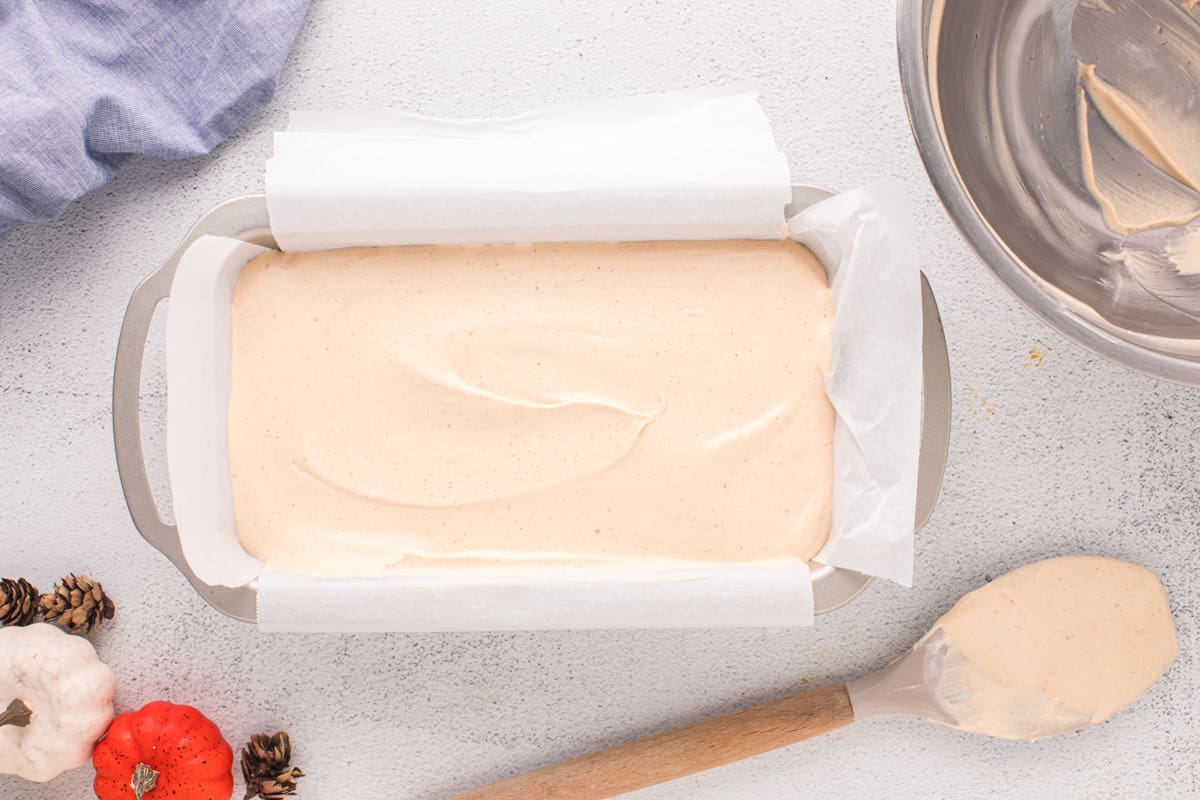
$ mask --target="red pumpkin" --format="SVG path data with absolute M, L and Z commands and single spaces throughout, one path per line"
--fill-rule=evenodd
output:
M 115 719 L 93 751 L 93 765 L 96 771 L 94 790 L 100 800 L 217 800 L 230 800 L 233 790 L 232 751 L 215 724 L 193 707 L 153 701 L 138 711 L 122 714 Z

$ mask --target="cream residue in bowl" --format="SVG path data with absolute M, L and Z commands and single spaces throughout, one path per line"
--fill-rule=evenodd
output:
M 1186 225 L 1200 214 L 1200 133 L 1183 115 L 1172 111 L 1166 104 L 1132 98 L 1099 76 L 1095 65 L 1080 64 L 1077 115 L 1084 182 L 1103 214 L 1107 225 L 1115 232 L 1125 235 L 1158 227 Z M 1094 109 L 1112 131 L 1142 159 L 1137 161 L 1098 151 L 1093 143 L 1089 107 Z

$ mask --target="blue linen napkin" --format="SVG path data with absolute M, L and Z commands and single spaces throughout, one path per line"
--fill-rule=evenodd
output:
M 273 95 L 277 78 L 310 0 L 0 0 L 0 236 L 16 224 L 54 219 L 73 200 L 106 183 L 132 154 L 178 160 L 208 153 L 259 110 Z

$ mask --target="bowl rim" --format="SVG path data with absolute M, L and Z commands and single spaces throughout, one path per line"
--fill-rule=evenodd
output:
M 1114 334 L 1086 318 L 1078 310 L 1066 304 L 1017 258 L 979 210 L 959 175 L 942 135 L 933 107 L 927 68 L 926 49 L 930 16 L 925 11 L 947 0 L 898 0 L 896 25 L 899 74 L 911 130 L 925 169 L 938 196 L 960 234 L 977 256 L 1002 285 L 1041 321 L 1096 355 L 1126 368 L 1155 378 L 1190 386 L 1200 386 L 1200 362 L 1174 356 L 1140 346 Z

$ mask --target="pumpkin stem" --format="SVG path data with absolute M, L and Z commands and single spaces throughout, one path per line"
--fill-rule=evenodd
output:
M 11 701 L 6 710 L 0 714 L 0 727 L 10 725 L 17 727 L 24 727 L 29 724 L 32 716 L 32 710 L 19 698 Z
M 138 763 L 135 768 L 130 784 L 129 784 L 137 800 L 142 800 L 144 794 L 156 788 L 156 783 L 159 772 L 154 770 L 144 763 Z

